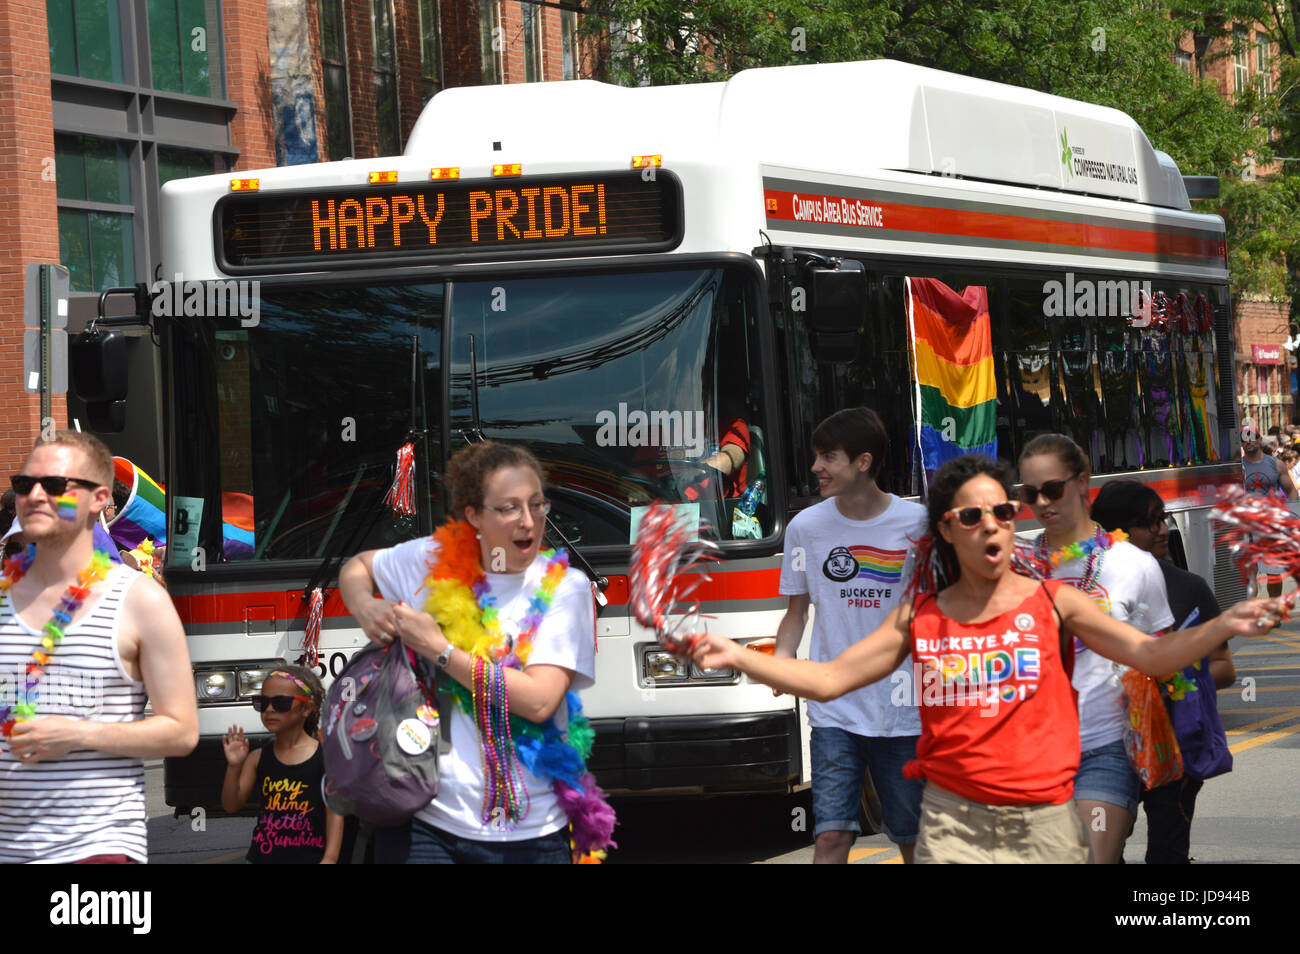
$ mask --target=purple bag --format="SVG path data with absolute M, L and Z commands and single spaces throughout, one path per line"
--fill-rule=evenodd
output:
M 1162 691 L 1175 735 L 1182 753 L 1185 775 L 1204 780 L 1232 771 L 1233 760 L 1218 711 L 1216 687 L 1210 674 L 1208 656 L 1169 680 L 1162 681 Z
M 434 695 L 416 671 L 405 647 L 399 641 L 384 649 L 372 644 L 358 652 L 331 686 L 326 698 L 322 740 L 326 772 L 321 788 L 328 808 L 341 815 L 352 814 L 383 828 L 403 824 L 435 797 L 439 788 L 438 755 L 448 749 Z

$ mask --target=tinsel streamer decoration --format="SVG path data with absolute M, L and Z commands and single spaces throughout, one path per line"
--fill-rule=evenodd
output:
M 1300 578 L 1300 519 L 1282 503 L 1266 496 L 1247 493 L 1243 487 L 1234 485 L 1221 489 L 1211 511 L 1210 518 L 1227 527 L 1218 540 L 1227 545 L 1237 561 L 1243 583 L 1250 588 L 1249 581 L 1258 564 L 1265 563 L 1281 569 L 1283 575 Z M 1285 601 L 1290 606 L 1297 594 L 1293 593 Z
M 316 587 L 311 592 L 305 629 L 303 647 L 306 667 L 312 668 L 318 665 L 320 632 L 323 615 L 324 597 L 321 587 Z
M 415 514 L 414 499 L 414 450 L 412 442 L 406 442 L 397 452 L 396 472 L 394 481 L 384 500 L 398 516 L 411 516 Z
M 686 605 L 699 586 L 711 579 L 707 573 L 689 573 L 707 562 L 720 559 L 718 546 L 713 542 L 700 539 L 694 529 L 679 522 L 677 512 L 667 504 L 658 501 L 650 506 L 640 524 L 633 548 L 630 578 L 631 609 L 639 623 L 654 630 L 661 645 L 670 652 L 688 656 L 698 641 L 699 601 Z

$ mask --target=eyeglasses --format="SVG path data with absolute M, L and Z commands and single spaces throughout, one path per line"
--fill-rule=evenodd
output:
M 1075 472 L 1070 478 L 1063 480 L 1057 480 L 1047 481 L 1040 487 L 1025 483 L 1018 485 L 1016 491 L 1022 502 L 1032 506 L 1038 499 L 1040 495 L 1049 503 L 1058 500 L 1064 495 L 1066 488 L 1071 481 L 1078 477 L 1080 472 Z
M 522 518 L 524 508 L 517 504 L 512 503 L 500 506 L 484 505 L 482 509 L 491 510 L 498 514 L 507 522 L 515 522 Z M 528 504 L 528 508 L 534 519 L 541 519 L 551 512 L 552 505 L 550 501 L 543 501 Z
M 998 522 L 1005 524 L 1009 524 L 1013 521 L 1021 506 L 1020 501 L 1009 501 L 993 505 L 984 505 L 961 508 L 954 508 L 948 511 L 943 515 L 943 519 L 950 519 L 955 517 L 962 527 L 970 529 L 979 526 L 985 513 L 991 513 Z
M 286 713 L 290 710 L 294 701 L 310 702 L 309 697 L 297 695 L 292 696 L 288 695 L 266 696 L 259 693 L 249 697 L 255 712 L 263 712 L 269 704 L 275 712 Z
M 1147 530 L 1154 535 L 1165 525 L 1167 518 L 1167 514 L 1162 513 L 1157 516 L 1150 518 L 1148 522 L 1142 523 L 1138 523 L 1130 525 L 1130 529 L 1143 529 Z
M 18 495 L 28 495 L 38 482 L 46 494 L 53 496 L 63 495 L 69 483 L 79 484 L 90 489 L 96 489 L 104 484 L 78 478 L 59 476 L 51 476 L 37 477 L 21 474 L 11 476 L 10 481 L 13 491 Z

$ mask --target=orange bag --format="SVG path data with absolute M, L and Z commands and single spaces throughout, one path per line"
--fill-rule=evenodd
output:
M 1125 736 L 1125 745 L 1130 761 L 1146 789 L 1151 790 L 1180 779 L 1183 773 L 1182 757 L 1173 728 L 1156 680 L 1138 670 L 1126 669 L 1121 678 L 1128 718 Z

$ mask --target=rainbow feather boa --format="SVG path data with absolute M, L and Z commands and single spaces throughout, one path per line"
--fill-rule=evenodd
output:
M 500 627 L 495 599 L 488 595 L 475 530 L 465 521 L 450 521 L 433 534 L 438 547 L 425 583 L 429 596 L 423 609 L 435 618 L 448 640 L 457 648 L 499 665 L 522 670 L 531 652 L 533 636 L 569 566 L 564 551 L 543 553 L 550 557 L 543 583 L 530 601 L 523 623 L 526 630 L 511 651 Z M 585 864 L 600 860 L 607 848 L 617 847 L 611 837 L 617 818 L 585 764 L 595 737 L 576 693 L 568 691 L 565 699 L 569 716 L 567 732 L 560 730 L 553 717 L 538 725 L 511 713 L 510 724 L 517 760 L 533 774 L 550 782 L 571 824 L 573 845 Z M 457 707 L 472 718 L 474 712 L 470 689 L 453 680 L 451 695 Z

